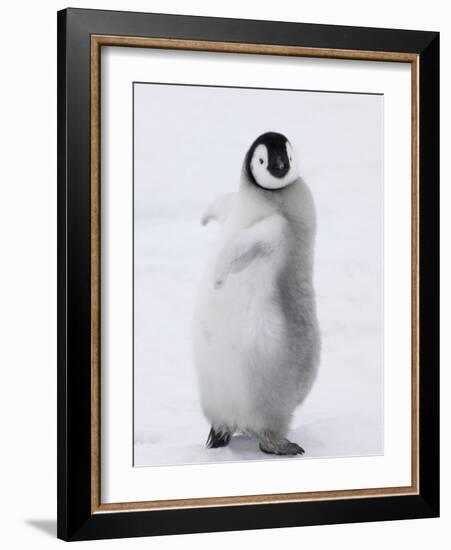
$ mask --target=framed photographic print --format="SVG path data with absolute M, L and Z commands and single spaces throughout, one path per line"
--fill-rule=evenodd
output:
M 431 32 L 69 9 L 58 12 L 58 263 L 59 267 L 58 464 L 58 537 L 76 540 L 431 517 L 439 514 L 439 184 L 439 34 Z

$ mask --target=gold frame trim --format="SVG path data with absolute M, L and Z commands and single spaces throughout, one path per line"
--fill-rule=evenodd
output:
M 123 511 L 241 505 L 338 499 L 410 495 L 419 495 L 419 252 L 419 55 L 406 53 L 295 47 L 291 46 L 133 37 L 105 35 L 91 35 L 91 42 L 91 513 L 102 513 Z M 100 180 L 100 46 L 115 46 L 200 51 L 324 58 L 402 62 L 411 64 L 412 84 L 411 142 L 412 176 L 411 199 L 412 216 L 411 229 L 412 235 L 411 266 L 412 286 L 411 298 L 412 308 L 412 477 L 411 486 L 329 491 L 218 497 L 137 502 L 101 503 L 100 480 Z

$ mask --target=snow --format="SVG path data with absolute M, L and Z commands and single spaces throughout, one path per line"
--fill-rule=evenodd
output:
M 383 455 L 383 97 L 374 95 L 234 89 L 135 84 L 135 122 L 134 339 L 134 466 L 140 466 L 252 460 L 288 460 L 261 454 L 255 440 L 237 435 L 226 449 L 205 449 L 209 426 L 201 412 L 191 348 L 192 313 L 195 294 L 209 253 L 215 245 L 216 231 L 214 224 L 202 228 L 200 218 L 207 205 L 220 194 L 236 190 L 244 152 L 256 136 L 270 129 L 288 135 L 298 153 L 300 172 L 312 190 L 317 209 L 318 227 L 314 278 L 322 340 L 322 356 L 318 378 L 309 397 L 296 412 L 289 438 L 303 446 L 307 453 L 300 460 L 323 457 Z

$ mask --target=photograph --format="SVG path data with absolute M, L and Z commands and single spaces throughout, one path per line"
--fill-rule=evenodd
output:
M 351 93 L 338 90 L 305 90 L 173 84 L 134 81 L 133 92 L 133 467 L 271 460 L 301 460 L 384 455 L 384 96 L 380 93 Z

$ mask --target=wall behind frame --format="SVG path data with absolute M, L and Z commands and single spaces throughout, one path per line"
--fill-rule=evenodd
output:
M 26 0 L 19 4 L 9 3 L 3 11 L 5 47 L 2 51 L 2 85 L 0 89 L 0 117 L 2 128 L 0 135 L 0 235 L 2 266 L 0 273 L 0 328 L 2 336 L 0 350 L 0 412 L 3 445 L 0 460 L 2 539 L 5 547 L 12 549 L 31 546 L 37 550 L 55 548 L 62 545 L 56 538 L 56 10 L 68 7 L 66 2 L 50 0 L 44 4 Z M 380 0 L 375 11 L 357 0 L 324 0 L 320 3 L 296 3 L 289 0 L 213 3 L 206 0 L 155 0 L 151 2 L 107 0 L 89 1 L 71 0 L 70 7 L 126 10 L 348 25 L 432 30 L 441 32 L 441 97 L 451 97 L 451 21 L 441 0 L 432 0 L 428 3 L 412 0 L 407 11 L 403 3 Z M 127 540 L 84 543 L 85 548 L 95 548 L 102 544 L 118 548 L 144 548 L 151 544 L 153 549 L 224 549 L 233 546 L 267 548 L 278 546 L 328 547 L 373 550 L 383 546 L 408 545 L 411 550 L 422 549 L 433 540 L 441 547 L 440 541 L 451 535 L 451 497 L 449 491 L 442 491 L 442 519 L 245 532 Z M 442 212 L 442 281 L 451 280 L 451 218 L 448 211 Z M 451 458 L 450 435 L 451 401 L 444 395 L 442 401 L 442 464 L 446 465 Z M 449 102 L 442 101 L 442 126 L 442 152 L 451 149 Z M 449 334 L 451 310 L 450 288 L 442 286 L 442 335 Z M 442 337 L 442 364 L 451 363 L 450 338 Z M 451 179 L 449 155 L 442 154 L 442 182 Z M 450 207 L 450 189 L 442 183 L 441 211 Z M 450 372 L 442 369 L 442 391 L 451 386 Z M 450 469 L 442 468 L 442 487 L 451 486 Z

